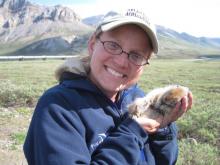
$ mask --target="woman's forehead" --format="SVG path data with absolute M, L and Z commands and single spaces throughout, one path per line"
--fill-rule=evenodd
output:
M 127 24 L 129 25 L 124 25 L 108 31 L 104 32 L 103 32 L 99 35 L 102 36 L 106 39 L 111 39 L 120 43 L 121 42 L 125 42 L 133 44 L 138 45 L 143 48 L 150 49 L 152 48 L 149 37 L 148 37 L 143 29 L 136 25 L 132 24 Z

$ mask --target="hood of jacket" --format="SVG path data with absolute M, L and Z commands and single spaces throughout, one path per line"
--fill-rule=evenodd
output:
M 60 81 L 61 78 L 63 73 L 66 72 L 68 72 L 76 74 L 83 76 L 87 76 L 90 70 L 90 56 L 84 56 L 86 57 L 78 58 L 80 57 L 75 57 L 69 58 L 62 64 L 57 68 L 55 72 L 55 76 L 58 81 Z

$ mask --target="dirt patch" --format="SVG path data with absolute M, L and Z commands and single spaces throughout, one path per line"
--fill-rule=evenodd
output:
M 0 108 L 0 165 L 27 165 L 27 163 L 24 156 L 22 148 L 23 144 L 29 124 L 32 116 L 33 110 L 33 108 L 20 107 L 18 108 Z
M 2 150 L 1 148 L 0 155 L 0 165 L 27 165 L 27 163 L 23 154 L 21 150 L 12 151 L 10 150 Z

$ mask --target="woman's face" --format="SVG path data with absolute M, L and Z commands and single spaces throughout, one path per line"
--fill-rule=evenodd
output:
M 120 45 L 123 50 L 128 53 L 135 53 L 143 56 L 148 59 L 152 51 L 150 44 L 145 32 L 139 27 L 135 25 L 125 25 L 117 28 L 111 31 L 103 32 L 98 39 L 93 35 L 89 41 L 88 47 L 89 53 L 91 57 L 91 64 L 90 62 L 91 71 L 89 77 L 103 92 L 105 94 L 113 101 L 115 101 L 115 97 L 119 91 L 129 87 L 137 82 L 143 70 L 143 66 L 138 66 L 129 61 L 127 53 L 123 53 L 119 55 L 113 55 L 105 50 L 102 42 L 107 41 L 111 41 L 115 42 Z

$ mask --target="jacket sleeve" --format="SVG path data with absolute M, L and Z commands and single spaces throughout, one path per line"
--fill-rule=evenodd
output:
M 147 143 L 145 147 L 146 149 L 146 155 L 148 158 L 149 162 L 155 162 L 156 165 L 172 165 L 176 164 L 177 159 L 178 155 L 177 133 L 177 128 L 175 123 L 171 123 L 170 125 L 163 129 L 160 129 L 157 133 L 149 135 L 148 143 Z
M 106 165 L 113 164 L 121 165 L 132 164 L 136 164 L 139 160 L 140 150 L 143 148 L 148 136 L 136 122 L 128 118 L 121 123 L 114 131 L 112 131 L 96 149 L 92 154 L 89 151 L 86 141 L 86 134 L 85 127 L 78 114 L 69 107 L 64 98 L 59 96 L 57 93 L 43 95 L 37 105 L 34 113 L 24 145 L 24 153 L 29 165 L 58 165 L 89 164 L 97 165 L 98 164 Z
M 96 161 L 92 162 L 95 164 L 103 164 L 110 165 L 108 164 L 126 165 L 135 164 L 133 165 L 140 163 L 141 159 L 141 150 L 145 149 L 144 148 L 144 145 L 148 137 L 146 133 L 144 131 L 133 119 L 127 118 L 127 119 L 123 121 L 117 129 L 109 134 L 109 136 L 105 139 L 103 143 L 100 144 L 94 153 L 92 159 Z

